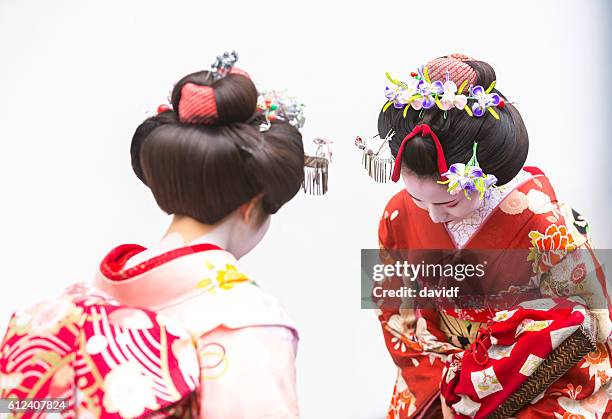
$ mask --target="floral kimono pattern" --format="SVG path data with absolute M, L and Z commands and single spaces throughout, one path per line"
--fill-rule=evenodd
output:
M 196 347 L 200 370 L 200 383 L 198 391 L 201 418 L 295 418 L 299 416 L 295 383 L 295 361 L 298 338 L 296 327 L 276 298 L 266 293 L 240 269 L 235 258 L 229 253 L 213 245 L 201 243 L 168 251 L 125 269 L 127 260 L 145 250 L 139 245 L 123 245 L 113 250 L 102 262 L 93 284 L 122 303 L 144 306 L 175 322 L 188 331 Z
M 443 372 L 441 391 L 446 403 L 453 408 L 456 418 L 486 418 L 493 414 L 497 417 L 505 417 L 537 397 L 545 390 L 550 372 L 537 374 L 540 366 L 554 372 L 571 366 L 566 363 L 574 356 L 579 357 L 584 353 L 595 349 L 592 337 L 592 320 L 582 299 L 575 297 L 531 300 L 520 304 L 514 309 L 498 311 L 489 328 L 469 350 L 450 354 Z M 543 361 L 548 359 L 561 365 L 553 365 L 554 370 Z M 579 347 L 589 348 L 578 352 Z M 521 386 L 526 384 L 526 388 L 521 391 Z M 515 394 L 514 400 L 508 400 Z
M 85 284 L 78 284 L 69 288 L 60 298 L 43 302 L 13 316 L 0 349 L 0 397 L 20 400 L 50 398 L 66 399 L 60 407 L 64 418 L 83 417 L 92 418 L 101 417 L 116 418 L 140 417 L 154 412 L 189 417 L 192 410 L 199 374 L 196 351 L 187 333 L 178 326 L 150 311 L 121 305 L 111 298 Z M 45 417 L 44 412 L 16 411 L 14 417 Z
M 147 250 L 140 245 L 122 245 L 112 250 L 103 260 L 92 284 L 79 284 L 72 287 L 61 297 L 14 316 L 0 350 L 0 397 L 59 397 L 68 399 L 68 407 L 61 412 L 61 417 L 154 417 L 251 418 L 297 418 L 298 412 L 295 385 L 295 360 L 298 336 L 294 325 L 277 300 L 264 292 L 240 269 L 232 255 L 214 245 L 195 244 L 166 251 L 127 267 L 127 261 Z M 30 412 L 22 417 L 39 417 L 43 412 Z
M 526 179 L 512 188 L 461 246 L 455 242 L 446 225 L 433 223 L 426 212 L 415 205 L 405 191 L 398 192 L 387 204 L 378 230 L 382 259 L 392 260 L 398 249 L 445 249 L 454 251 L 464 249 L 524 249 L 525 257 L 511 265 L 500 265 L 494 282 L 487 283 L 485 276 L 483 286 L 496 293 L 518 297 L 517 305 L 540 299 L 575 299 L 584 304 L 585 315 L 592 319 L 597 338 L 596 349 L 572 367 L 559 379 L 515 414 L 517 418 L 549 417 L 566 418 L 603 418 L 612 412 L 611 365 L 610 361 L 612 324 L 609 310 L 610 300 L 603 272 L 590 243 L 586 221 L 574 210 L 558 201 L 547 177 L 537 168 L 525 166 Z M 461 372 L 462 357 L 474 351 L 484 325 L 490 324 L 498 313 L 437 306 L 430 302 L 415 308 L 392 307 L 378 300 L 380 321 L 387 348 L 399 370 L 387 418 L 441 417 L 440 386 L 442 379 Z M 462 417 L 477 417 L 480 408 L 475 387 L 471 398 L 460 388 L 447 386 L 451 400 L 446 400 L 453 413 Z M 527 360 L 520 357 L 521 351 L 510 351 L 503 361 L 512 371 L 519 371 Z M 505 393 L 496 386 L 508 381 L 511 374 L 497 380 L 497 384 L 489 388 L 507 396 L 511 391 Z M 543 337 L 533 342 L 546 342 Z

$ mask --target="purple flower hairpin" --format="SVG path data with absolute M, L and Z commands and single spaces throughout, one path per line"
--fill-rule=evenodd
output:
M 499 116 L 493 107 L 497 107 L 503 102 L 500 96 L 495 93 L 490 93 L 496 83 L 494 81 L 486 91 L 482 86 L 475 86 L 470 89 L 470 99 L 474 99 L 477 101 L 472 104 L 472 111 L 474 116 L 478 117 L 482 117 L 487 110 L 498 120 Z
M 430 109 L 436 105 L 436 98 L 444 93 L 444 84 L 440 81 L 435 81 L 431 82 L 427 74 L 426 68 L 422 67 L 418 69 L 417 83 L 416 87 L 417 93 L 421 95 L 423 101 L 422 106 L 425 109 Z
M 493 81 L 487 89 L 481 86 L 470 86 L 466 95 L 463 93 L 467 86 L 467 79 L 458 87 L 449 77 L 448 72 L 445 81 L 438 80 L 432 81 L 429 76 L 427 67 L 420 67 L 417 72 L 411 72 L 411 78 L 407 82 L 392 78 L 389 73 L 385 73 L 392 86 L 386 87 L 385 94 L 387 101 L 383 108 L 384 113 L 391 105 L 396 109 L 403 109 L 404 118 L 410 108 L 421 111 L 430 109 L 436 106 L 446 113 L 453 108 L 462 109 L 471 116 L 482 117 L 487 111 L 497 119 L 500 119 L 499 113 L 493 108 L 504 109 L 505 103 L 497 93 L 491 93 L 497 83 Z
M 469 195 L 473 191 L 478 191 L 480 200 L 485 199 L 489 197 L 493 188 L 496 188 L 497 178 L 491 174 L 485 174 L 480 167 L 476 155 L 478 143 L 474 143 L 473 148 L 473 153 L 471 158 L 467 164 L 459 163 L 452 164 L 447 172 L 441 175 L 447 179 L 444 181 L 438 181 L 438 183 L 448 185 L 448 192 L 453 195 L 463 191 L 467 199 L 471 199 Z

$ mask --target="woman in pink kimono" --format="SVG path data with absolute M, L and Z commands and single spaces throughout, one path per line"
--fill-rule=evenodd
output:
M 236 57 L 228 54 L 219 58 L 214 70 L 194 73 L 183 78 L 174 86 L 170 106 L 161 106 L 157 115 L 147 119 L 136 129 L 130 149 L 135 173 L 149 189 L 161 209 L 174 217 L 161 242 L 149 248 L 129 243 L 113 248 L 102 261 L 93 283 L 72 285 L 60 298 L 47 301 L 13 315 L 0 350 L 0 398 L 16 399 L 12 409 L 17 417 L 39 417 L 56 411 L 64 417 L 141 417 L 149 415 L 213 418 L 298 418 L 294 363 L 298 338 L 295 326 L 277 300 L 261 289 L 237 264 L 237 260 L 255 247 L 265 234 L 272 215 L 298 192 L 303 180 L 304 152 L 296 115 L 289 110 L 277 119 L 257 111 L 258 92 L 247 74 L 232 67 Z M 25 404 L 20 401 L 54 397 L 55 405 Z

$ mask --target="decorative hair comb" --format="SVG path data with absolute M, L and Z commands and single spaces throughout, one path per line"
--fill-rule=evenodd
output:
M 389 142 L 395 133 L 393 130 L 390 130 L 384 138 L 381 138 L 379 134 L 366 140 L 359 136 L 356 137 L 355 146 L 362 150 L 362 164 L 368 173 L 376 182 L 383 183 L 388 182 L 391 177 L 393 166 L 395 160 L 390 151 Z
M 443 181 L 438 181 L 438 183 L 448 185 L 448 192 L 453 195 L 457 194 L 462 189 L 467 199 L 471 199 L 469 193 L 475 190 L 479 192 L 479 199 L 488 198 L 496 184 L 498 179 L 493 174 L 485 174 L 480 167 L 476 155 L 478 143 L 475 142 L 473 146 L 473 153 L 471 158 L 467 164 L 459 163 L 452 164 L 447 172 L 441 175 L 447 179 Z
M 273 90 L 269 90 L 260 92 L 258 99 L 257 109 L 264 113 L 265 120 L 260 126 L 260 130 L 265 131 L 269 130 L 272 121 L 278 120 L 285 121 L 289 123 L 298 129 L 302 128 L 305 122 L 304 109 L 304 104 L 296 98 L 291 96 L 286 95 L 286 92 L 280 92 Z
M 410 108 L 421 111 L 420 117 L 423 112 L 436 106 L 445 112 L 446 118 L 446 112 L 453 108 L 462 109 L 471 116 L 482 117 L 487 111 L 494 117 L 499 120 L 499 113 L 493 108 L 504 109 L 505 103 L 497 93 L 491 93 L 495 86 L 496 82 L 492 82 L 487 89 L 479 85 L 469 86 L 468 95 L 463 94 L 468 82 L 467 78 L 459 87 L 451 80 L 447 71 L 445 81 L 438 80 L 432 81 L 429 76 L 427 67 L 420 67 L 417 72 L 412 72 L 410 80 L 406 82 L 392 78 L 388 72 L 385 77 L 394 85 L 390 87 L 386 87 L 385 96 L 389 101 L 383 106 L 383 113 L 392 105 L 397 109 L 403 109 L 404 118 Z
M 326 193 L 328 189 L 328 166 L 331 161 L 332 153 L 330 145 L 333 141 L 321 138 L 316 138 L 312 141 L 318 146 L 313 156 L 305 154 L 305 176 L 303 186 L 304 192 L 310 195 L 322 195 Z

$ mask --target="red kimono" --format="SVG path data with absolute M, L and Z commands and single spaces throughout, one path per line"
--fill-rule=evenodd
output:
M 612 411 L 612 392 L 611 340 L 610 301 L 602 270 L 591 246 L 586 223 L 582 217 L 568 206 L 558 202 L 548 178 L 537 168 L 525 167 L 525 180 L 511 188 L 481 222 L 466 241 L 458 245 L 446 225 L 433 223 L 426 211 L 416 206 L 405 190 L 396 194 L 387 205 L 379 226 L 379 236 L 382 258 L 390 262 L 398 249 L 472 249 L 524 249 L 526 257 L 511 262 L 500 260 L 494 282 L 483 278 L 482 286 L 488 294 L 516 295 L 517 303 L 539 299 L 578 296 L 578 301 L 586 302 L 585 317 L 592 318 L 597 335 L 596 350 L 591 352 L 528 404 L 515 413 L 515 417 L 606 418 Z M 456 372 L 456 363 L 467 353 L 474 352 L 474 342 L 478 340 L 480 326 L 492 321 L 497 313 L 490 311 L 464 310 L 438 306 L 430 302 L 415 308 L 396 308 L 379 301 L 379 316 L 386 345 L 399 370 L 387 418 L 441 417 L 440 384 L 443 378 L 450 380 L 449 369 Z M 498 401 L 504 391 L 498 379 L 487 382 L 483 400 L 462 394 L 446 402 L 457 417 L 485 417 L 486 397 L 497 391 Z M 518 350 L 504 355 L 506 365 L 512 365 L 524 372 L 524 359 L 518 360 Z M 490 341 L 486 347 L 491 355 Z M 579 322 L 584 319 L 579 316 L 574 321 Z M 510 381 L 517 377 L 505 377 Z

